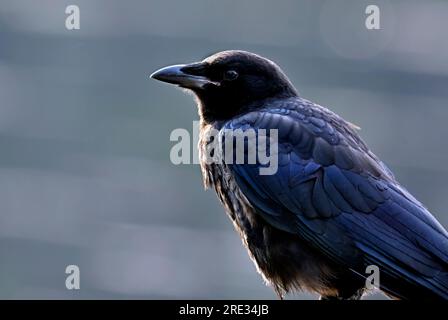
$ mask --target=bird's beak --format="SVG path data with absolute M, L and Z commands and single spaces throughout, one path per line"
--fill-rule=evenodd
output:
M 206 84 L 212 84 L 217 85 L 217 83 L 210 80 L 206 77 L 192 74 L 188 72 L 190 65 L 181 64 L 183 65 L 178 65 L 168 66 L 160 69 L 151 74 L 149 77 L 160 81 L 178 85 L 181 87 L 192 89 L 199 89 L 203 88 Z

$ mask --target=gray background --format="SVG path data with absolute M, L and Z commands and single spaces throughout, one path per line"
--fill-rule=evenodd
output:
M 390 166 L 401 182 L 437 216 L 444 225 L 448 225 L 447 169 L 448 155 L 445 139 L 447 135 L 448 59 L 448 1 L 374 1 L 381 9 L 381 31 L 369 31 L 364 26 L 365 8 L 372 1 L 269 1 L 265 0 L 197 1 L 50 1 L 1 0 L 0 16 L 0 298 L 276 298 L 272 290 L 263 284 L 213 193 L 203 191 L 198 165 L 174 166 L 169 160 L 169 133 L 176 128 L 190 129 L 197 115 L 193 99 L 180 90 L 148 79 L 150 72 L 164 65 L 194 61 L 223 49 L 244 49 L 269 57 L 281 65 L 304 97 L 328 107 L 363 128 L 361 133 L 374 152 Z M 65 266 L 76 263 L 81 269 L 81 291 L 65 290 Z M 78 4 L 81 11 L 81 31 L 65 30 L 65 6 Z M 290 298 L 316 298 L 303 293 Z

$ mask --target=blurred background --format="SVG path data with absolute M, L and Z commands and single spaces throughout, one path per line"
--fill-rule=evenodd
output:
M 444 225 L 448 227 L 448 152 L 447 148 L 448 86 L 448 1 L 298 1 L 294 0 L 162 1 L 77 0 L 67 1 L 1 0 L 0 19 L 0 298 L 120 299 L 135 298 L 236 298 L 277 299 L 272 290 L 264 285 L 213 192 L 203 189 L 198 165 L 172 165 L 169 158 L 171 131 L 176 128 L 192 129 L 192 121 L 198 118 L 193 99 L 180 90 L 148 79 L 150 73 L 161 66 L 199 60 L 212 53 L 227 49 L 244 49 L 264 55 L 279 63 L 304 97 L 326 106 L 362 128 L 361 134 L 373 151 L 389 165 L 399 179 Z M 79 265 L 81 272 L 81 290 L 65 289 L 65 267 L 71 264 Z M 80 30 L 67 31 L 65 8 L 72 3 L 80 7 Z M 381 30 L 367 30 L 365 9 L 368 4 L 379 5 Z M 298 294 L 289 298 L 315 299 L 314 295 Z M 378 293 L 369 298 L 383 298 Z

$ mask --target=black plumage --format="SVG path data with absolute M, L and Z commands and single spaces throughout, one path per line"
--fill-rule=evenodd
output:
M 260 175 L 259 170 L 262 164 L 230 163 L 223 160 L 216 163 L 201 163 L 205 186 L 214 188 L 261 274 L 280 296 L 293 289 L 307 290 L 318 293 L 324 298 L 359 299 L 365 291 L 366 266 L 377 265 L 380 271 L 380 288 L 391 297 L 402 299 L 448 299 L 448 234 L 423 205 L 401 186 L 388 168 L 369 149 L 359 136 L 356 127 L 327 109 L 301 97 L 279 67 L 269 60 L 244 51 L 226 51 L 214 55 L 201 62 L 164 68 L 153 74 L 153 78 L 190 89 L 196 94 L 201 122 L 201 138 L 199 149 L 203 160 L 208 144 L 212 143 L 208 136 L 211 130 L 243 130 L 278 129 L 278 171 L 272 175 Z

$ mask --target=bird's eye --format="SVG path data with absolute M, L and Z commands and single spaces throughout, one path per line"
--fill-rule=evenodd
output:
M 238 78 L 238 72 L 234 70 L 228 70 L 224 72 L 224 80 L 230 81 L 234 80 Z

